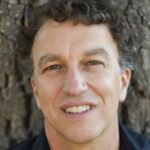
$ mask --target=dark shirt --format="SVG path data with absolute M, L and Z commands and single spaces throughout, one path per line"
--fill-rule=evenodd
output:
M 148 138 L 135 132 L 131 130 L 126 128 L 124 125 L 120 124 L 119 126 L 120 140 L 120 146 L 119 150 L 150 150 L 150 138 Z M 44 130 L 45 129 L 42 129 L 38 136 L 34 137 L 19 144 L 7 150 L 50 150 Z M 112 139 L 113 141 L 113 138 Z

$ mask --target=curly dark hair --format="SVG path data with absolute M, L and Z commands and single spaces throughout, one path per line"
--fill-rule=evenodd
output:
M 31 42 L 31 47 L 32 49 L 32 44 L 35 36 L 40 27 L 44 24 L 45 21 L 49 19 L 58 22 L 62 23 L 66 21 L 72 21 L 75 25 L 79 23 L 81 23 L 87 25 L 98 24 L 102 24 L 102 23 L 107 25 L 113 37 L 117 43 L 118 48 L 120 57 L 119 59 L 119 63 L 121 67 L 127 67 L 131 69 L 134 69 L 135 64 L 134 59 L 135 61 L 136 52 L 134 48 L 134 44 L 133 39 L 131 33 L 132 33 L 130 28 L 129 27 L 127 19 L 123 14 L 122 12 L 118 10 L 118 8 L 113 6 L 110 1 L 111 0 L 50 0 L 44 5 L 43 5 L 34 12 L 33 19 L 32 27 L 30 29 L 32 29 L 32 33 L 29 29 L 29 33 L 32 35 L 30 40 Z M 30 23 L 29 26 L 31 25 Z

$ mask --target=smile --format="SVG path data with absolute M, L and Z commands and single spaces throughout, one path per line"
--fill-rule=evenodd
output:
M 65 111 L 67 113 L 82 113 L 87 111 L 93 108 L 91 107 L 93 106 L 87 105 L 81 105 L 79 106 L 75 106 L 66 108 Z

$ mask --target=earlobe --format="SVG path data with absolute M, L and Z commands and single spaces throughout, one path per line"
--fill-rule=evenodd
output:
M 35 80 L 32 76 L 31 80 L 31 84 L 34 95 L 36 102 L 38 108 L 41 109 L 40 100 L 39 102 L 38 94 L 37 85 Z
M 128 68 L 126 68 L 122 71 L 121 76 L 121 85 L 120 98 L 120 102 L 123 102 L 125 100 L 127 93 L 127 92 L 129 85 L 131 77 L 131 70 Z

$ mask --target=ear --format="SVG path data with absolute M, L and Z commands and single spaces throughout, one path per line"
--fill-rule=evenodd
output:
M 32 76 L 31 81 L 32 89 L 34 93 L 34 95 L 36 102 L 38 108 L 41 109 L 40 101 L 39 100 L 38 91 L 37 84 L 34 78 Z
M 120 95 L 120 102 L 123 102 L 125 100 L 127 93 L 127 92 L 129 85 L 131 77 L 131 70 L 128 68 L 126 68 L 122 70 L 121 75 L 121 80 L 120 78 L 121 82 Z

